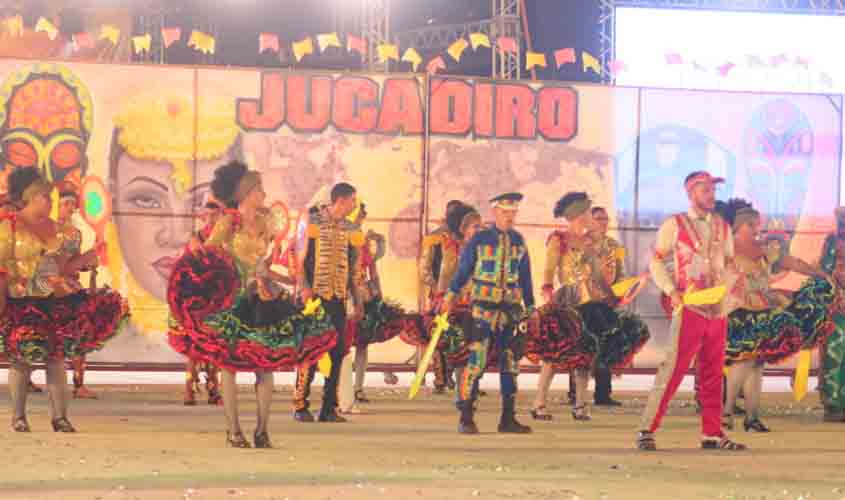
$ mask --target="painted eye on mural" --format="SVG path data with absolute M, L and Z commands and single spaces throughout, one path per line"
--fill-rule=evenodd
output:
M 4 143 L 4 147 L 5 155 L 8 162 L 17 167 L 25 167 L 36 166 L 37 162 L 37 153 L 35 149 L 31 144 L 18 140 L 15 140 Z
M 82 152 L 78 144 L 74 142 L 61 142 L 51 151 L 51 160 L 54 166 L 58 167 L 60 169 L 67 169 L 75 167 L 80 163 Z
M 128 202 L 134 207 L 143 210 L 153 210 L 162 209 L 164 204 L 156 197 L 144 194 L 134 194 L 127 198 Z

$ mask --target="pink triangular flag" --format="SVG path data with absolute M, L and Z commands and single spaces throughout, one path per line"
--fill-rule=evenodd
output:
M 795 64 L 801 66 L 805 68 L 808 68 L 809 64 L 809 60 L 798 55 L 795 59 Z
M 279 53 L 280 47 L 279 38 L 277 34 L 273 33 L 268 33 L 264 32 L 259 34 L 259 53 L 262 53 L 267 50 L 271 50 Z
M 565 64 L 571 64 L 576 62 L 576 54 L 574 48 L 564 48 L 558 50 L 554 52 L 555 63 L 558 68 Z
M 359 52 L 363 56 L 365 56 L 367 52 L 367 45 L 365 42 L 365 40 L 359 37 L 351 35 L 347 35 L 347 50 L 351 52 L 354 50 Z
M 735 67 L 735 64 L 731 62 L 728 62 L 716 68 L 721 77 L 726 77 L 731 70 Z
M 443 60 L 442 56 L 438 56 L 427 63 L 426 69 L 429 74 L 436 74 L 440 70 L 446 69 L 445 61 Z
M 163 41 L 165 48 L 169 48 L 172 44 L 181 39 L 181 28 L 177 27 L 171 27 L 167 28 L 162 28 L 161 32 Z
M 90 34 L 86 32 L 81 32 L 73 35 L 72 40 L 76 51 L 86 48 L 90 49 L 95 47 L 94 41 Z
M 784 63 L 788 62 L 788 58 L 786 54 L 782 53 L 777 55 L 770 58 L 770 65 L 774 67 L 777 67 Z
M 666 53 L 665 56 L 666 64 L 672 65 L 676 65 L 683 64 L 683 60 L 682 56 L 678 53 Z
M 501 52 L 508 53 L 517 53 L 517 43 L 515 39 L 511 37 L 499 37 L 496 42 L 498 48 Z
M 620 60 L 611 60 L 608 67 L 610 71 L 613 75 L 617 75 L 622 72 L 627 71 L 627 66 L 624 61 Z

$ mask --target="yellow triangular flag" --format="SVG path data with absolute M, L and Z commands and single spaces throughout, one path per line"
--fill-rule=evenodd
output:
M 531 69 L 537 66 L 545 68 L 547 65 L 546 61 L 545 54 L 541 53 L 528 51 L 526 54 L 526 69 Z
M 23 19 L 21 15 L 16 15 L 4 19 L 4 23 L 8 32 L 11 37 L 19 37 L 23 36 L 23 27 L 24 29 Z
M 301 61 L 304 56 L 314 53 L 314 49 L 312 39 L 309 37 L 300 41 L 292 43 L 292 47 L 295 58 L 297 62 Z
M 319 372 L 325 377 L 323 378 L 327 378 L 331 375 L 332 362 L 329 354 L 327 353 L 322 356 L 318 362 L 318 366 Z
M 596 58 L 586 51 L 582 51 L 582 61 L 583 71 L 588 71 L 586 70 L 592 69 L 596 74 L 601 75 L 601 66 L 599 62 Z
M 317 41 L 321 52 L 323 52 L 329 47 L 341 47 L 340 41 L 337 32 L 332 32 L 334 33 L 322 34 L 317 35 Z
M 117 45 L 120 35 L 120 29 L 112 24 L 107 24 L 102 26 L 99 37 L 99 39 L 106 39 L 110 41 L 113 45 Z
M 191 34 L 188 45 L 203 53 L 210 54 L 214 54 L 216 47 L 216 41 L 214 37 L 206 33 L 200 31 L 194 30 Z
M 795 402 L 800 402 L 805 397 L 808 390 L 808 383 L 810 367 L 811 367 L 812 350 L 808 349 L 804 349 L 799 352 L 799 356 L 795 374 L 795 379 L 793 383 L 793 394 Z
M 55 40 L 58 34 L 58 29 L 47 19 L 43 17 L 40 17 L 37 22 L 35 28 L 35 32 L 46 32 L 50 40 Z
M 416 72 L 418 68 L 422 61 L 421 55 L 413 48 L 408 48 L 403 55 L 401 59 L 402 61 L 411 63 L 414 72 Z
M 144 51 L 149 52 L 151 47 L 151 35 L 148 33 L 142 36 L 136 36 L 132 38 L 133 48 L 135 53 L 138 54 Z
M 456 62 L 460 62 L 462 54 L 469 44 L 464 38 L 460 38 L 451 44 L 447 50 L 447 52 Z
M 470 33 L 470 42 L 473 50 L 476 50 L 480 45 L 491 49 L 491 43 L 489 37 L 484 33 Z
M 398 46 L 393 44 L 381 44 L 377 46 L 377 53 L 379 62 L 383 63 L 390 59 L 398 61 L 399 59 L 399 55 Z

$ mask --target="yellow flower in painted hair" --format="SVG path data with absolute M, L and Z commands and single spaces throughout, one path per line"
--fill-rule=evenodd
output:
M 196 146 L 196 160 L 207 160 L 217 158 L 226 153 L 238 137 L 239 131 L 236 121 L 234 98 L 200 98 L 195 109 L 193 100 L 183 96 L 171 96 L 143 95 L 132 99 L 122 114 L 115 118 L 115 125 L 119 130 L 118 141 L 128 154 L 138 159 L 160 161 L 193 161 Z M 195 144 L 195 126 L 197 131 Z

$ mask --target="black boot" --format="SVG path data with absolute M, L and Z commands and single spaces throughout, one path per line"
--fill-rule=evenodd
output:
M 458 431 L 461 434 L 478 434 L 479 431 L 473 419 L 474 411 L 474 406 L 473 401 L 462 401 L 457 404 L 460 413 L 460 417 Z
M 532 432 L 532 430 L 529 426 L 521 425 L 515 418 L 515 396 L 503 396 L 502 405 L 502 412 L 498 429 L 498 433 L 508 433 L 527 434 Z

